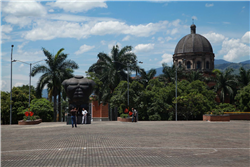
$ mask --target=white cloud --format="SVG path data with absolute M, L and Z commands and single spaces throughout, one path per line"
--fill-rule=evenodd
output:
M 134 52 L 147 52 L 154 49 L 154 44 L 148 43 L 150 44 L 140 44 L 136 46 L 135 45 Z
M 23 27 L 29 25 L 31 23 L 32 19 L 28 17 L 24 17 L 10 16 L 6 16 L 5 18 L 4 16 L 4 21 L 6 21 L 6 22 L 11 24 L 18 25 L 21 27 Z
M 47 14 L 45 7 L 43 6 L 38 2 L 34 0 L 28 0 L 30 1 L 26 2 L 11 1 L 6 4 L 3 4 L 3 5 L 2 9 L 3 13 L 8 14 L 15 16 L 21 17 L 25 16 L 43 16 Z
M 22 52 L 22 50 L 21 49 L 29 42 L 27 41 L 25 42 L 24 42 L 20 45 L 18 45 L 18 52 Z
M 49 12 L 54 12 L 54 10 L 53 9 L 49 9 Z
M 122 41 L 126 41 L 130 40 L 130 36 L 128 35 L 122 39 Z
M 3 33 L 1 33 L 1 39 L 11 39 L 11 37 Z
M 171 35 L 173 35 L 177 33 L 178 33 L 178 29 L 176 28 L 175 28 L 171 31 Z
M 199 19 L 195 16 L 192 16 L 192 19 L 197 20 Z
M 63 0 L 58 0 L 55 2 L 50 2 L 46 3 L 46 5 L 50 5 L 52 7 L 57 7 L 64 10 L 64 11 L 69 12 L 75 13 L 80 12 L 85 12 L 91 9 L 96 8 L 107 8 L 107 4 L 103 1 L 105 0 L 101 0 L 93 2 L 89 1 L 90 2 L 85 2 L 77 0 L 73 0 L 65 2 L 67 1 Z
M 173 39 L 172 37 L 167 37 L 165 38 L 167 42 Z
M 169 54 L 166 53 L 162 55 L 162 61 L 160 61 L 160 64 L 167 63 L 171 63 L 173 61 L 172 56 L 173 55 Z
M 164 38 L 162 37 L 158 37 L 158 39 L 157 39 L 160 43 L 164 43 Z
M 205 37 L 213 44 L 215 44 L 223 42 L 223 41 L 225 38 L 226 37 L 221 34 L 219 34 L 212 32 L 205 34 L 202 35 Z
M 20 86 L 24 85 L 24 83 L 18 82 L 16 83 L 15 83 L 14 87 L 22 87 Z
M 7 84 L 6 81 L 2 80 L 1 79 L 0 86 L 0 90 L 4 90 Z
M 96 46 L 89 46 L 84 44 L 84 45 L 81 46 L 79 50 L 74 53 L 77 55 L 78 55 L 88 51 L 94 48 Z
M 250 43 L 250 31 L 249 31 L 245 33 L 241 39 L 241 42 L 245 43 L 249 45 Z
M 43 20 L 39 20 L 31 31 L 28 31 L 22 34 L 22 38 L 23 36 L 25 39 L 34 41 L 39 40 L 50 40 L 56 38 L 74 38 L 78 39 L 85 38 L 90 34 L 89 31 L 89 25 L 63 21 L 58 21 L 54 22 Z
M 10 26 L 12 25 L 1 25 L 1 28 L 2 32 L 7 33 L 9 33 L 14 29 Z
M 45 20 L 36 20 L 32 30 L 22 33 L 22 37 L 28 40 L 36 41 L 37 40 L 50 40 L 56 38 L 75 38 L 77 39 L 86 38 L 92 35 L 121 34 L 132 35 L 140 37 L 147 37 L 154 34 L 159 31 L 167 29 L 166 28 L 167 21 L 161 21 L 157 23 L 150 23 L 145 25 L 139 24 L 141 25 L 127 25 L 126 23 L 117 21 L 102 21 L 97 23 L 93 22 L 89 22 L 85 24 L 81 23 L 77 23 L 64 21 L 58 21 L 54 22 Z
M 230 39 L 226 38 L 223 42 L 222 44 L 222 48 L 219 52 L 219 54 L 223 55 L 224 60 L 231 61 L 235 61 L 240 60 L 240 58 L 247 56 L 249 56 L 250 47 L 243 43 L 242 43 L 240 39 Z
M 209 7 L 210 7 L 214 6 L 213 2 L 212 4 L 205 3 L 207 4 L 204 6 Z

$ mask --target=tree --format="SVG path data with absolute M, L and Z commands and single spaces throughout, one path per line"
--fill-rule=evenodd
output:
M 183 66 L 178 66 L 177 69 L 175 65 L 172 65 L 171 67 L 164 63 L 162 64 L 163 68 L 163 74 L 160 75 L 159 78 L 160 81 L 165 83 L 166 84 L 170 82 L 175 83 L 176 79 L 176 69 L 177 71 L 177 80 L 179 81 L 183 79 L 185 77 L 184 68 Z
M 1 124 L 9 124 L 10 122 L 10 94 L 9 92 L 1 91 Z
M 191 117 L 194 119 L 198 119 L 202 117 L 203 114 L 207 112 L 212 110 L 212 109 L 215 105 L 215 95 L 214 91 L 210 90 L 208 90 L 206 85 L 204 82 L 197 80 L 190 83 L 188 81 L 184 80 L 178 83 L 178 88 L 180 89 L 180 93 L 178 93 L 177 102 L 178 115 L 183 117 L 184 119 L 188 119 Z M 173 105 L 175 105 L 176 101 L 174 97 L 173 101 Z
M 248 85 L 250 82 L 250 69 L 248 70 L 246 70 L 242 67 L 240 67 L 239 71 L 239 75 L 237 77 L 239 84 L 239 85 L 242 89 L 243 87 Z
M 89 68 L 88 72 L 95 72 L 96 75 L 103 84 L 103 86 L 100 91 L 99 98 L 104 104 L 110 100 L 112 96 L 112 94 L 119 83 L 123 80 L 127 80 L 127 76 L 126 72 L 129 66 L 131 70 L 137 69 L 136 68 L 136 56 L 135 54 L 131 52 L 132 48 L 131 46 L 126 46 L 120 50 L 119 49 L 118 45 L 112 47 L 111 53 L 111 57 L 105 53 L 100 53 L 97 55 L 99 60 L 95 63 Z
M 53 108 L 51 102 L 50 103 L 47 99 L 43 98 L 39 98 L 41 99 L 34 99 L 31 101 L 30 110 L 31 111 L 35 113 L 33 114 L 39 116 L 42 120 L 44 122 L 51 122 L 53 119 Z M 24 109 L 21 114 L 24 115 L 24 113 L 29 109 Z
M 163 75 L 162 73 L 159 77 L 159 80 L 165 83 L 173 82 L 174 84 L 175 80 L 175 71 L 176 69 L 174 65 L 171 67 L 166 64 L 163 63 L 162 65 L 163 67 Z
M 195 80 L 205 81 L 205 78 L 202 73 L 198 70 L 197 71 L 193 70 L 194 71 L 187 72 L 187 80 L 190 82 L 197 81 Z
M 242 111 L 246 111 L 249 112 L 250 110 L 250 84 L 249 84 L 240 90 L 238 90 L 237 95 L 236 93 L 235 100 L 237 102 L 235 102 L 238 109 L 240 109 L 240 111 L 244 112 Z
M 146 89 L 146 85 L 147 86 L 149 81 L 154 78 L 156 74 L 156 70 L 154 69 L 149 70 L 147 74 L 146 71 L 144 69 L 140 69 L 139 72 L 139 73 L 141 76 L 140 81 L 139 79 L 140 83 L 142 83 Z
M 224 103 L 226 98 L 229 98 L 231 103 L 232 103 L 233 100 L 236 93 L 236 89 L 238 84 L 237 85 L 237 81 L 234 75 L 232 74 L 234 70 L 230 68 L 229 68 L 224 71 L 220 73 L 218 72 L 213 80 L 216 84 L 214 87 L 214 90 L 217 94 L 219 96 L 220 102 L 222 102 Z
M 41 93 L 43 89 L 46 84 L 48 86 L 50 90 L 49 94 L 51 94 L 54 98 L 54 122 L 56 122 L 56 98 L 58 94 L 59 96 L 61 89 L 61 83 L 62 83 L 64 79 L 72 77 L 73 69 L 78 69 L 78 66 L 74 61 L 70 60 L 66 60 L 68 55 L 61 52 L 65 49 L 61 48 L 56 54 L 57 55 L 53 55 L 48 51 L 44 48 L 42 48 L 43 51 L 45 56 L 47 57 L 46 62 L 47 65 L 37 65 L 32 68 L 32 70 L 31 75 L 34 76 L 39 73 L 43 73 L 39 80 L 37 84 L 36 91 L 38 97 L 41 97 Z

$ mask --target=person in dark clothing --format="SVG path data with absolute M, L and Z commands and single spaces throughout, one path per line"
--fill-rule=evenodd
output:
M 136 109 L 132 108 L 132 122 L 137 122 L 136 117 L 137 117 L 137 113 Z
M 77 112 L 76 108 L 73 109 L 73 107 L 71 111 L 70 110 L 71 116 L 72 128 L 74 127 L 74 123 L 76 128 L 77 128 L 76 120 L 76 116 Z

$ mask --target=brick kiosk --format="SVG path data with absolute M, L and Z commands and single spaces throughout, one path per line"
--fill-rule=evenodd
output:
M 92 113 L 92 117 L 93 121 L 109 121 L 109 106 L 108 104 L 104 105 L 101 103 L 99 106 L 97 99 L 96 101 L 92 101 L 91 106 Z

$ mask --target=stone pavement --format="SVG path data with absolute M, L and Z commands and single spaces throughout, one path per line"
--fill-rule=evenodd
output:
M 40 166 L 59 167 L 106 166 L 110 167 L 117 166 L 160 166 L 164 167 L 168 166 L 185 167 L 191 166 L 202 167 L 226 167 L 230 166 L 235 167 L 250 167 L 250 121 L 213 122 L 193 121 L 166 121 L 152 122 L 148 121 L 135 123 L 121 122 L 114 121 L 108 122 L 94 122 L 88 125 L 79 125 L 76 129 L 62 122 L 56 123 L 42 123 L 38 125 L 1 125 L 1 167 L 19 167 Z

